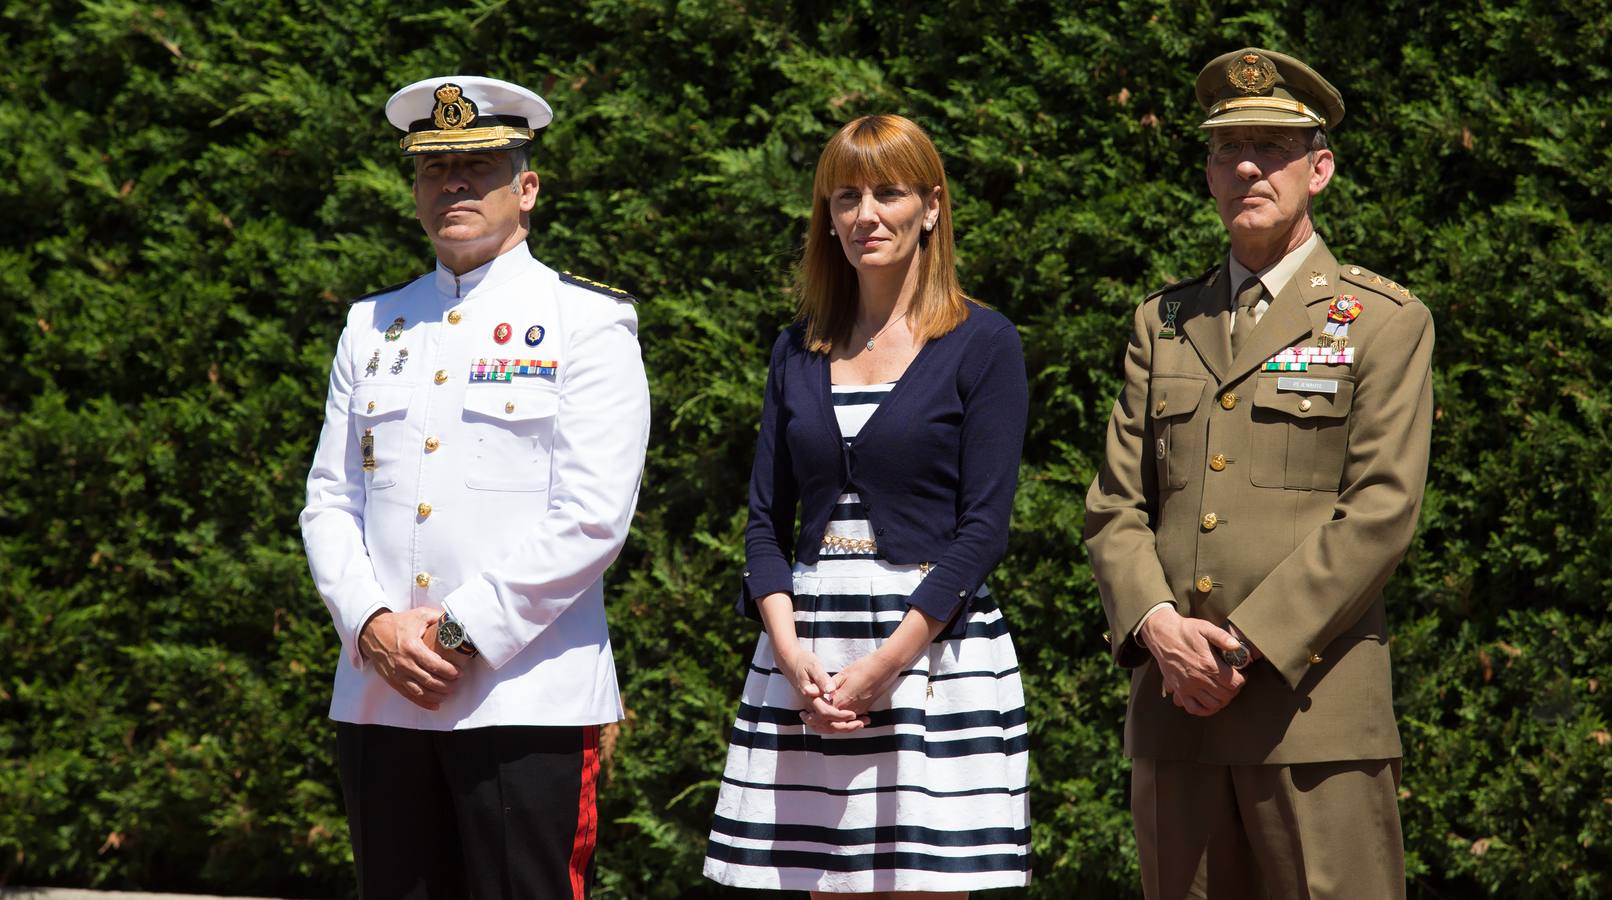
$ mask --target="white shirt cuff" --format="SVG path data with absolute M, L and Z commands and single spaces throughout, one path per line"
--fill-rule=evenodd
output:
M 1162 609 L 1169 607 L 1173 607 L 1174 604 L 1170 602 L 1160 602 L 1149 609 L 1141 618 L 1135 627 L 1132 631 L 1131 636 L 1138 646 L 1145 647 L 1146 645 L 1141 636 L 1141 631 L 1144 624 L 1155 614 Z

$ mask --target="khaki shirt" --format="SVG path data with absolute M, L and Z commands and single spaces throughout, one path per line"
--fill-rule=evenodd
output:
M 1125 744 L 1128 755 L 1227 764 L 1289 763 L 1398 757 L 1402 753 L 1392 709 L 1388 639 L 1381 589 L 1409 545 L 1419 512 L 1430 444 L 1432 323 L 1427 309 L 1405 289 L 1358 266 L 1340 266 L 1319 239 L 1265 311 L 1242 353 L 1232 359 L 1229 338 L 1231 279 L 1223 269 L 1152 295 L 1139 306 L 1125 362 L 1125 386 L 1110 417 L 1105 461 L 1087 495 L 1086 541 L 1111 630 L 1114 658 L 1134 670 Z M 1192 717 L 1161 695 L 1161 676 L 1149 653 L 1130 637 L 1137 621 L 1158 602 L 1171 602 L 1181 614 L 1236 625 L 1266 657 L 1247 669 L 1248 682 L 1230 705 L 1212 717 Z M 1266 362 L 1287 348 L 1316 347 L 1335 297 L 1357 297 L 1362 309 L 1348 329 L 1349 359 L 1309 364 L 1306 371 L 1266 371 Z

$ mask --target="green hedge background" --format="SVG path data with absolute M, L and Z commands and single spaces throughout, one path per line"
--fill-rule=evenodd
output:
M 1436 448 L 1420 535 L 1390 588 L 1399 717 L 1407 752 L 1402 802 L 1413 897 L 1601 897 L 1612 893 L 1611 391 L 1612 312 L 1612 3 L 1499 2 L 1121 2 L 1105 5 L 959 0 L 783 4 L 724 0 L 593 0 L 585 3 L 225 2 L 210 4 L 5 0 L 0 88 L 0 882 L 335 897 L 354 889 L 325 708 L 337 641 L 307 575 L 295 520 L 322 411 L 327 369 L 348 298 L 430 267 L 382 104 L 396 86 L 444 71 L 494 74 L 536 87 L 558 113 L 535 153 L 543 185 L 531 243 L 540 259 L 638 293 L 655 424 L 634 537 L 611 575 L 610 612 L 630 717 L 612 734 L 599 862 L 601 897 L 720 897 L 697 873 L 753 627 L 733 616 L 745 483 L 770 342 L 791 313 L 787 291 L 817 152 L 836 126 L 863 112 L 900 111 L 929 127 L 950 169 L 965 286 L 1019 323 L 1032 377 L 1032 413 L 1011 551 L 992 583 L 1017 634 L 1030 698 L 1036 898 L 1137 896 L 1120 738 L 1126 678 L 1104 656 L 1103 619 L 1079 540 L 1084 489 L 1094 471 L 1132 308 L 1154 286 L 1202 271 L 1225 251 L 1204 182 L 1192 80 L 1205 60 L 1250 42 L 1300 55 L 1341 87 L 1350 112 L 1334 136 L 1341 174 L 1319 203 L 1319 226 L 1337 255 L 1411 286 L 1438 321 Z

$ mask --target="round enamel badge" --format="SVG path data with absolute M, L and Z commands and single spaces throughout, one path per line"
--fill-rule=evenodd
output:
M 1341 295 L 1333 300 L 1328 310 L 1328 321 L 1345 324 L 1357 318 L 1361 311 L 1361 305 L 1356 296 L 1352 295 Z
M 545 333 L 545 329 L 539 325 L 533 325 L 526 331 L 525 338 L 525 343 L 529 346 L 535 347 L 540 344 L 544 337 Z
M 500 323 L 493 329 L 493 338 L 497 344 L 502 344 L 506 343 L 510 340 L 512 333 L 512 326 L 508 323 Z

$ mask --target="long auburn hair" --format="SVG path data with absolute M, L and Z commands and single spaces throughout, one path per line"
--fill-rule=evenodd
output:
M 917 290 L 906 313 L 915 336 L 925 341 L 946 335 L 969 316 L 969 301 L 957 279 L 949 191 L 942 162 L 929 136 L 914 122 L 898 115 L 873 115 L 857 118 L 840 129 L 823 149 L 815 170 L 812 211 L 802 258 L 796 272 L 797 322 L 804 323 L 806 349 L 827 354 L 836 343 L 848 343 L 854 326 L 858 301 L 858 278 L 837 237 L 831 234 L 832 222 L 829 201 L 832 192 L 846 184 L 902 184 L 923 196 L 936 185 L 940 187 L 939 214 L 931 232 L 920 242 Z

